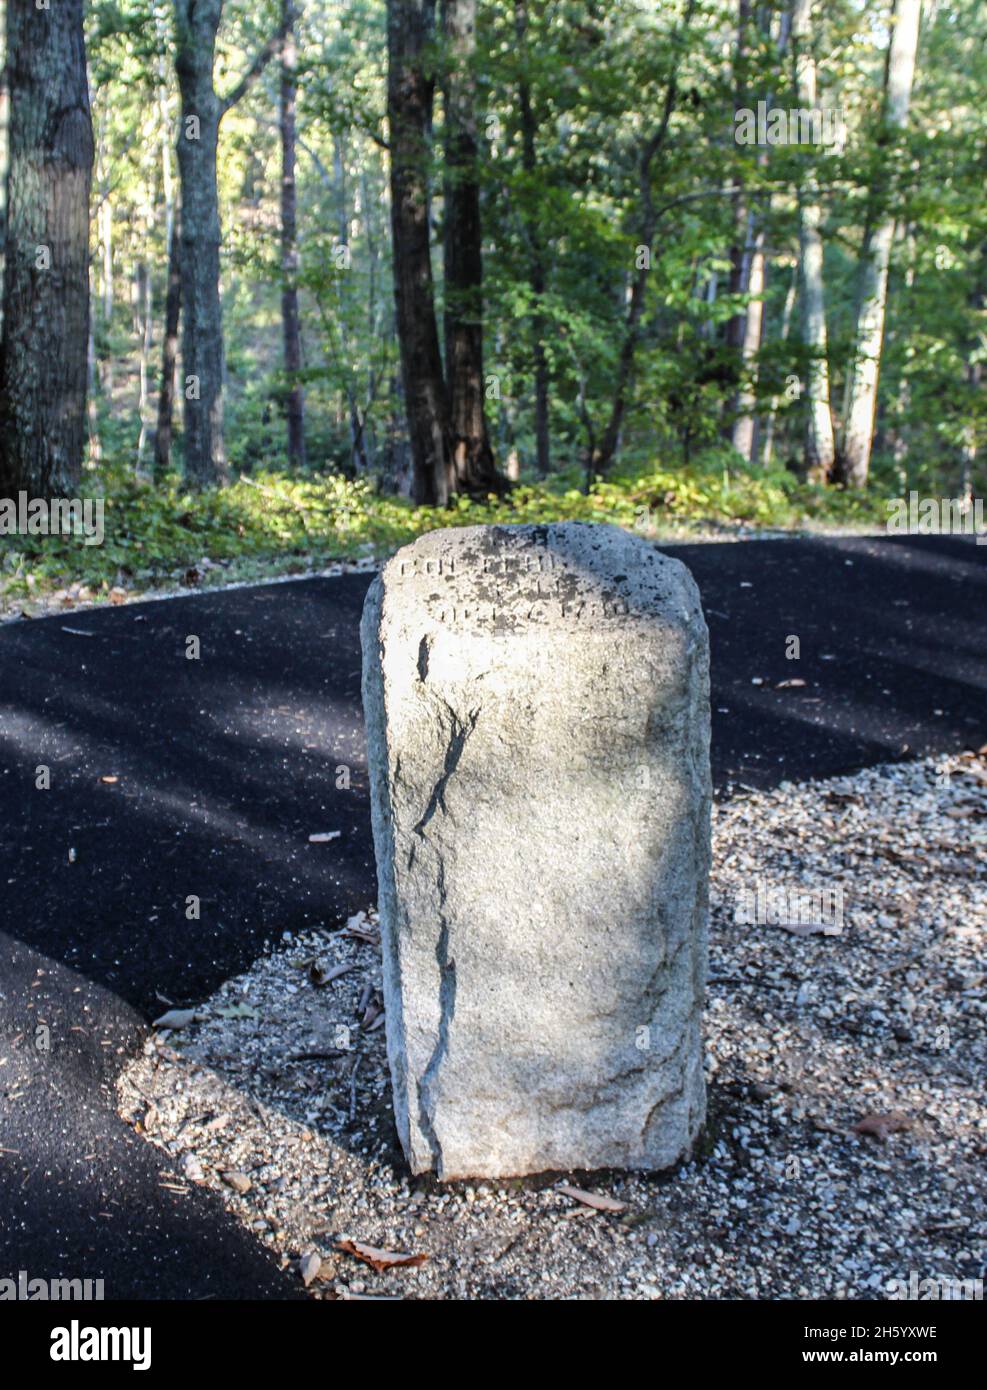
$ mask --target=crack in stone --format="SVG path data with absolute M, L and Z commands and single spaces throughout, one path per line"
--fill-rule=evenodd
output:
M 433 1092 L 439 1069 L 448 1051 L 449 1031 L 455 1013 L 456 997 L 456 983 L 455 962 L 449 955 L 449 925 L 444 909 L 446 890 L 444 866 L 440 859 L 437 880 L 440 905 L 438 912 L 441 927 L 435 953 L 440 975 L 439 996 L 439 1021 L 435 1046 L 418 1085 L 419 1112 L 418 1117 L 420 1130 L 429 1146 L 437 1175 L 442 1178 L 442 1147 L 434 1126 L 435 1099 Z
M 445 909 L 447 894 L 444 863 L 440 855 L 437 860 L 438 917 L 441 926 L 435 953 L 439 971 L 439 1020 L 435 1045 L 418 1085 L 418 1118 L 420 1131 L 428 1144 L 436 1172 L 442 1176 L 442 1147 L 434 1126 L 435 1099 L 434 1092 L 439 1070 L 448 1050 L 449 1030 L 455 1013 L 456 997 L 455 961 L 449 956 L 449 924 Z M 450 779 L 458 768 L 464 748 L 478 721 L 479 709 L 470 710 L 464 722 L 448 703 L 444 702 L 450 719 L 451 733 L 444 757 L 443 771 L 433 789 L 425 811 L 413 829 L 421 839 L 425 839 L 425 829 L 439 809 L 446 815 L 445 792 Z M 415 845 L 412 841 L 409 870 L 414 859 Z
M 448 783 L 458 766 L 466 743 L 476 726 L 479 713 L 478 709 L 470 711 L 464 723 L 447 703 L 446 707 L 451 721 L 451 736 L 446 749 L 443 771 L 433 789 L 425 811 L 414 827 L 415 833 L 422 837 L 425 828 L 439 809 L 446 814 L 445 791 Z

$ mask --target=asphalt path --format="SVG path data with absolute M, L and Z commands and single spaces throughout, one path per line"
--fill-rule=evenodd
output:
M 171 1192 L 164 1157 L 116 1117 L 112 1079 L 140 1044 L 148 1021 L 170 1005 L 195 1005 L 289 930 L 335 923 L 376 899 L 360 692 L 359 618 L 369 574 L 224 591 L 12 624 L 0 629 L 0 881 L 5 882 L 0 930 L 0 1276 L 104 1278 L 106 1298 L 294 1297 L 299 1287 L 206 1191 Z M 978 747 L 987 742 L 987 546 L 938 538 L 781 540 L 668 547 L 698 579 L 711 634 L 714 783 L 718 794 L 829 775 L 877 762 Z M 329 844 L 310 844 L 310 834 L 343 832 Z M 199 639 L 200 659 L 187 659 L 190 637 Z M 39 768 L 50 769 L 50 787 L 38 788 Z

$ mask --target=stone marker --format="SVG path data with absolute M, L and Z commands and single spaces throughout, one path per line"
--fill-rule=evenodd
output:
M 363 681 L 382 934 L 387 1040 L 398 1132 L 413 1173 L 434 1169 L 442 1179 L 517 1175 L 555 1169 L 664 1169 L 690 1152 L 705 1116 L 700 1022 L 705 974 L 710 805 L 708 637 L 697 590 L 687 569 L 640 539 L 611 526 L 569 523 L 436 530 L 394 555 L 368 593 L 362 621 Z

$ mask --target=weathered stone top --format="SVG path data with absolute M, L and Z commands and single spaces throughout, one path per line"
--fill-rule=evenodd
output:
M 679 622 L 702 618 L 698 594 L 688 570 L 644 541 L 615 526 L 572 522 L 440 529 L 424 535 L 397 553 L 386 565 L 383 578 L 388 593 L 404 612 L 423 611 L 439 625 L 506 633 L 533 624 L 579 627 L 622 626 L 663 613 Z

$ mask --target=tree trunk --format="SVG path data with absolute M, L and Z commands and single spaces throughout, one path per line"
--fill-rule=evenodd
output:
M 180 258 L 184 392 L 184 464 L 186 480 L 196 487 L 228 480 L 228 471 L 223 435 L 224 348 L 219 284 L 220 266 L 220 227 L 217 182 L 217 147 L 221 107 L 213 82 L 215 42 L 222 9 L 221 0 L 176 0 L 176 68 L 181 98 L 181 123 L 177 145 L 182 195 Z
M 647 278 L 650 271 L 650 259 L 658 223 L 658 214 L 653 195 L 654 163 L 663 148 L 677 97 L 677 67 L 673 64 L 668 74 L 664 104 L 660 122 L 640 148 L 639 167 L 641 198 L 640 246 L 647 251 L 646 262 L 636 267 L 625 314 L 624 330 L 609 419 L 598 449 L 591 439 L 587 452 L 586 484 L 588 490 L 594 471 L 602 475 L 611 467 L 619 447 L 644 307 Z M 680 41 L 686 38 L 695 7 L 694 0 L 688 0 L 683 16 L 678 37 Z M 590 437 L 593 429 L 588 418 L 584 382 L 580 388 L 580 408 Z
M 810 173 L 799 190 L 799 232 L 802 285 L 801 333 L 809 356 L 806 390 L 808 412 L 806 428 L 806 470 L 809 477 L 821 482 L 832 481 L 835 463 L 835 442 L 831 407 L 824 283 L 824 254 L 820 229 L 822 218 L 815 177 Z M 792 33 L 795 58 L 796 87 L 799 107 L 806 110 L 814 109 L 816 104 L 816 66 L 811 44 L 811 13 L 813 0 L 795 0 L 792 19 Z
M 790 277 L 783 308 L 779 339 L 782 344 L 788 341 L 797 292 L 799 274 L 798 259 L 792 265 Z M 776 394 L 771 400 L 765 424 L 761 456 L 761 465 L 765 470 L 770 466 L 773 456 L 774 437 L 779 398 Z
M 297 469 L 305 466 L 304 391 L 299 377 L 302 367 L 302 352 L 297 283 L 299 260 L 297 237 L 297 206 L 295 172 L 295 136 L 297 77 L 297 51 L 294 28 L 296 16 L 294 0 L 282 0 L 282 25 L 283 39 L 280 86 L 282 171 L 281 196 L 282 310 L 285 370 L 289 381 L 286 406 L 289 464 Z
M 87 382 L 88 386 L 87 401 L 88 461 L 91 466 L 97 466 L 102 460 L 102 449 L 99 428 L 99 419 L 98 400 L 99 384 L 94 333 L 92 319 L 90 314 L 87 341 Z M 92 285 L 90 279 L 90 303 L 92 300 Z
M 158 415 L 155 439 L 155 470 L 160 476 L 169 469 L 172 442 L 175 384 L 175 372 L 178 344 L 181 301 L 180 246 L 180 214 L 176 214 L 170 238 L 160 385 L 158 401 Z
M 38 9 L 28 0 L 7 1 L 7 49 L 10 111 L 2 346 L 0 350 L 0 495 L 9 496 L 22 489 L 37 498 L 72 494 L 77 489 L 86 435 L 85 413 L 89 308 L 89 205 L 94 147 L 86 66 L 82 0 L 64 0 L 49 9 Z
M 869 215 L 861 256 L 859 305 L 856 326 L 854 359 L 849 372 L 841 456 L 841 471 L 844 482 L 857 489 L 867 485 L 874 427 L 886 305 L 888 271 L 895 221 L 880 204 L 886 196 L 887 168 L 882 168 L 875 200 L 878 204 L 876 224 Z M 886 64 L 884 100 L 884 143 L 906 125 L 914 74 L 922 0 L 894 0 L 891 37 Z
M 455 491 L 481 496 L 505 491 L 505 481 L 495 468 L 484 409 L 482 262 L 482 243 L 475 99 L 476 0 L 443 0 L 443 17 L 448 68 L 444 94 L 445 179 L 444 184 L 445 359 Z
M 143 471 L 148 432 L 148 367 L 153 337 L 153 283 L 150 259 L 138 263 L 135 269 L 135 296 L 140 339 L 139 366 L 139 392 L 138 411 L 140 423 L 136 465 L 136 472 L 140 475 Z
M 754 463 L 757 447 L 757 382 L 764 323 L 764 298 L 767 274 L 765 217 L 774 211 L 775 199 L 768 195 L 766 210 L 762 205 L 763 199 L 756 199 L 750 211 L 742 261 L 739 291 L 747 296 L 747 303 L 736 321 L 736 346 L 740 351 L 741 382 L 735 399 L 731 443 L 748 463 Z M 741 4 L 741 35 L 738 39 L 738 107 L 746 95 L 743 89 L 746 66 L 743 30 L 750 17 L 749 11 Z M 778 18 L 778 32 L 775 44 L 780 60 L 786 53 L 790 36 L 790 16 L 782 12 Z M 756 20 L 760 42 L 767 46 L 772 36 L 770 11 L 758 10 Z M 756 162 L 766 172 L 769 158 L 769 149 L 761 149 Z M 768 92 L 765 105 L 772 108 L 774 97 Z
M 966 359 L 965 379 L 968 417 L 963 430 L 960 460 L 960 495 L 972 502 L 974 494 L 974 476 L 978 454 L 978 436 L 982 437 L 984 429 L 982 395 L 987 377 L 983 366 L 984 333 L 983 326 L 987 317 L 987 240 L 983 240 L 972 258 L 972 287 L 969 293 L 970 328 L 964 333 L 963 353 Z
M 430 250 L 428 170 L 430 125 L 435 81 L 426 70 L 426 50 L 434 31 L 435 0 L 388 0 L 388 105 L 393 262 L 396 314 L 405 400 L 413 462 L 413 495 L 417 503 L 445 506 L 454 487 L 447 403 L 435 310 Z
M 736 411 L 731 438 L 732 445 L 749 464 L 754 461 L 757 397 L 755 387 L 755 380 L 763 330 L 765 275 L 765 230 L 755 214 L 751 213 L 751 244 L 748 251 L 746 279 L 744 291 L 749 297 L 749 302 L 740 318 L 743 333 L 739 344 L 742 362 L 743 380 L 736 401 Z
M 733 178 L 733 215 L 734 239 L 729 251 L 730 269 L 727 293 L 734 298 L 746 293 L 750 250 L 751 213 L 748 207 L 743 177 L 738 175 Z M 747 86 L 749 33 L 752 16 L 752 0 L 738 0 L 737 32 L 733 64 L 734 96 L 735 110 L 747 106 Z M 739 309 L 724 325 L 725 343 L 739 354 L 742 348 L 745 332 L 745 312 Z
M 547 327 L 542 308 L 547 285 L 545 248 L 537 210 L 526 218 L 526 232 L 529 245 L 529 281 L 534 302 L 532 318 L 535 415 L 536 468 L 539 477 L 546 477 L 550 470 L 549 366 L 545 345 Z M 522 165 L 529 187 L 529 197 L 535 185 L 537 162 L 535 138 L 537 125 L 532 101 L 530 84 L 525 76 L 519 83 L 518 97 L 522 142 Z M 528 21 L 526 0 L 515 0 L 515 25 L 519 47 L 525 48 Z
M 172 138 L 164 55 L 162 50 L 158 62 L 158 99 L 161 128 L 161 163 L 165 218 L 165 238 L 167 261 L 161 370 L 157 410 L 157 422 L 153 437 L 153 472 L 156 477 L 164 476 L 170 465 L 173 422 L 175 374 L 179 327 L 181 286 L 179 256 L 180 250 L 172 160 Z M 163 44 L 168 36 L 164 19 L 156 4 L 152 6 L 159 41 Z
M 6 207 L 9 145 L 8 138 L 9 108 L 9 97 L 6 62 L 6 0 L 0 0 L 0 341 L 2 341 L 3 324 L 2 313 L 2 293 L 6 232 Z

